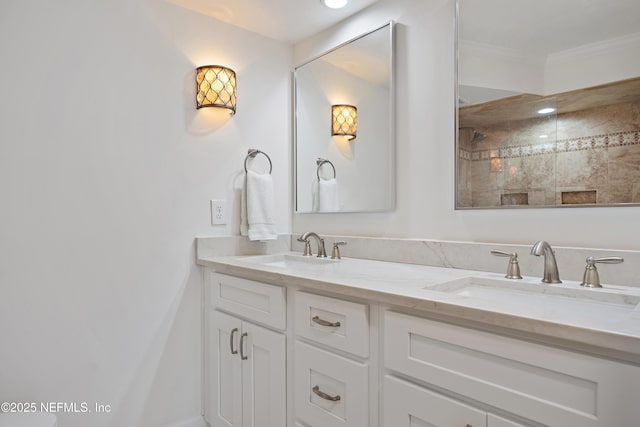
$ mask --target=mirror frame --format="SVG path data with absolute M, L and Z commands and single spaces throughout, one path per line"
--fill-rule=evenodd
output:
M 396 60 L 395 43 L 395 21 L 391 20 L 375 28 L 350 39 L 294 67 L 293 73 L 293 148 L 292 153 L 293 159 L 293 189 L 292 193 L 293 201 L 293 214 L 338 214 L 390 212 L 395 210 L 397 205 L 397 168 L 396 159 L 397 155 L 396 138 L 396 99 L 395 64 Z M 298 205 L 298 172 L 299 166 L 297 161 L 298 153 L 298 121 L 297 102 L 298 95 L 297 70 L 302 67 L 326 55 L 384 28 L 388 27 L 388 38 L 390 47 L 389 82 L 389 128 L 387 137 L 391 148 L 391 154 L 389 161 L 392 167 L 390 175 L 392 193 L 389 197 L 389 206 L 381 209 L 361 209 L 345 211 L 325 212 L 301 211 Z

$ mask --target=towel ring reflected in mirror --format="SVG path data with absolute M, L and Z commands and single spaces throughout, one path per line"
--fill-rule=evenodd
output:
M 249 149 L 247 155 L 244 160 L 244 169 L 246 174 L 248 171 L 247 166 L 247 162 L 249 158 L 254 158 L 259 154 L 263 154 L 267 159 L 269 163 L 269 174 L 273 173 L 272 172 L 272 162 L 269 156 L 264 152 L 260 150 L 256 149 Z
M 317 158 L 316 162 L 317 166 L 317 178 L 319 182 L 320 180 L 320 175 L 319 175 L 321 167 L 325 164 L 329 164 L 332 167 L 333 171 L 333 177 L 335 180 L 336 176 L 336 171 L 335 167 L 332 162 L 327 159 L 321 158 Z

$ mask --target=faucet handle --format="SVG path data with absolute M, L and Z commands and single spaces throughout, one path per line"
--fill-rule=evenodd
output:
M 600 280 L 598 272 L 595 264 L 597 263 L 614 264 L 621 263 L 625 260 L 621 257 L 617 257 L 605 257 L 601 258 L 587 257 L 586 259 L 587 265 L 586 265 L 581 286 L 589 287 L 594 288 L 601 288 Z
M 497 250 L 491 250 L 491 254 L 497 256 L 508 257 L 510 258 L 507 270 L 505 277 L 511 279 L 522 279 L 520 272 L 519 264 L 517 258 L 518 256 L 516 252 L 508 252 Z
M 310 242 L 308 239 L 304 239 L 298 236 L 297 241 L 302 242 L 306 243 L 305 244 L 303 255 L 304 256 L 312 256 L 312 254 Z
M 305 242 L 305 246 L 303 254 L 303 256 L 310 256 L 314 255 L 312 254 L 310 242 L 308 240 L 306 241 Z
M 336 241 L 333 243 L 333 247 L 331 259 L 341 259 L 341 255 L 340 253 L 339 246 L 345 245 L 348 243 L 344 241 Z

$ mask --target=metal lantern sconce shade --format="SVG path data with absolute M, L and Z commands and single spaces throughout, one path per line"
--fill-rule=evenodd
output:
M 355 139 L 357 134 L 357 109 L 355 106 L 342 104 L 332 105 L 332 130 L 331 132 L 332 136 L 345 136 L 349 140 Z
M 196 85 L 197 95 L 196 97 L 197 109 L 205 107 L 216 107 L 230 109 L 232 116 L 236 112 L 236 75 L 234 71 L 226 67 L 215 65 L 199 66 L 196 71 Z

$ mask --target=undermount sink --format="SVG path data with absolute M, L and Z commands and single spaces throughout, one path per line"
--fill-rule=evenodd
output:
M 601 314 L 617 315 L 630 313 L 635 311 L 640 313 L 640 290 L 614 286 L 596 289 L 581 287 L 577 284 L 548 284 L 495 279 L 482 277 L 467 277 L 454 281 L 425 287 L 426 290 L 442 292 L 454 295 L 495 302 L 508 304 L 519 307 L 537 307 L 544 310 L 558 310 L 582 313 L 588 315 L 596 310 Z
M 300 267 L 316 265 L 332 264 L 340 262 L 341 260 L 314 256 L 305 256 L 297 254 L 276 254 L 274 255 L 270 255 L 258 256 L 247 258 L 247 260 L 260 265 L 270 267 L 279 267 L 283 268 Z

